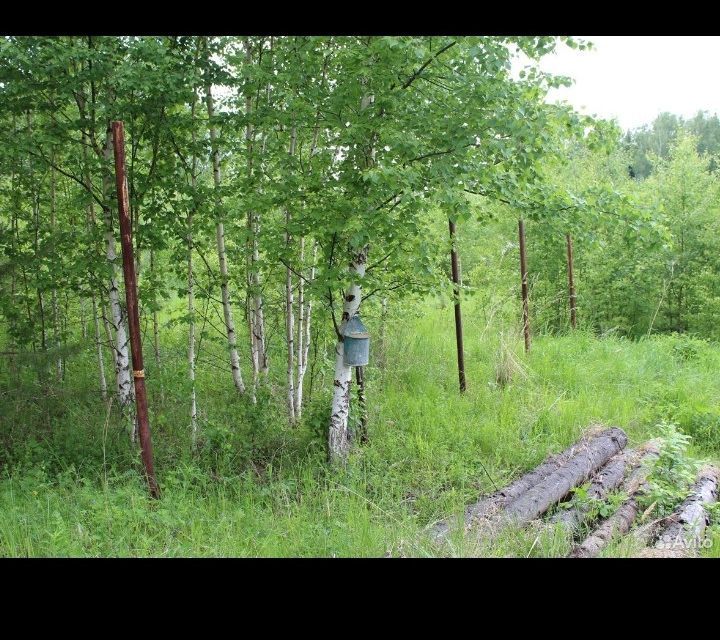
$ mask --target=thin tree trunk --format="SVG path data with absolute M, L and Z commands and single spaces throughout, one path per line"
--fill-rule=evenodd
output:
M 298 307 L 299 311 L 297 359 L 297 378 L 295 407 L 296 415 L 296 419 L 300 420 L 302 414 L 303 396 L 303 384 L 304 378 L 307 368 L 309 351 L 311 339 L 311 323 L 312 303 L 310 299 L 304 296 L 304 281 L 300 278 Z M 312 264 L 310 271 L 309 283 L 314 280 L 317 254 L 317 243 L 314 243 L 313 249 Z M 301 240 L 301 264 L 303 264 L 303 259 L 304 237 Z
M 522 308 L 523 318 L 523 329 L 525 352 L 529 351 L 531 342 L 530 337 L 529 303 L 528 300 L 528 277 L 526 253 L 524 221 L 520 218 L 518 222 L 519 246 L 521 273 Z
M 286 278 L 285 285 L 286 303 L 285 307 L 286 317 L 287 366 L 287 398 L 289 418 L 290 425 L 294 425 L 296 420 L 295 409 L 295 394 L 294 343 L 294 308 L 292 274 L 290 268 L 286 266 Z M 286 246 L 288 249 L 288 257 L 291 238 L 289 232 L 286 232 Z M 289 210 L 286 210 L 286 226 L 290 224 L 290 215 Z
M 451 261 L 454 301 L 455 326 L 457 359 L 458 366 L 459 386 L 460 392 L 466 391 L 466 384 L 464 360 L 463 333 L 462 319 L 460 301 L 460 275 L 456 242 L 456 227 L 453 221 L 449 219 L 449 228 L 451 244 Z
M 80 319 L 81 327 L 81 336 L 83 340 L 87 340 L 87 319 L 86 300 L 82 296 L 79 300 Z
M 188 348 L 189 379 L 191 384 L 190 405 L 190 410 L 192 441 L 193 449 L 196 449 L 198 437 L 197 408 L 195 381 L 195 319 L 194 296 L 194 282 L 192 258 L 193 243 L 192 236 L 192 221 L 193 217 L 192 210 L 188 213 L 187 220 L 187 224 L 188 234 L 187 239 L 188 251 L 187 255 L 188 275 L 188 307 L 189 325 Z M 195 176 L 192 176 L 193 193 L 195 189 Z
M 39 242 L 40 220 L 40 196 L 38 184 L 35 179 L 32 157 L 28 161 L 31 190 L 30 196 L 33 215 L 34 237 L 34 245 L 35 259 L 39 261 Z M 38 304 L 38 314 L 40 322 L 41 334 L 41 351 L 47 351 L 47 344 L 45 320 L 44 299 L 41 283 L 36 280 L 36 288 Z M 32 115 L 29 110 L 27 113 L 27 123 L 30 134 L 32 134 Z M 38 374 L 44 377 L 45 365 L 38 369 Z
M 195 335 L 194 281 L 192 256 L 193 248 L 193 216 L 195 208 L 194 203 L 190 208 L 187 215 L 187 267 L 188 289 L 188 314 L 189 320 L 188 353 L 189 377 L 191 387 L 190 400 L 190 409 L 192 444 L 193 451 L 197 449 L 199 431 L 197 417 L 197 404 L 195 380 L 196 376 Z M 193 148 L 190 172 L 191 189 L 193 198 L 197 198 L 197 168 L 198 160 L 195 148 L 197 135 L 195 125 L 194 127 L 197 98 L 197 92 L 193 90 L 193 98 L 191 106 L 191 116 L 193 123 L 191 133 Z
M 59 314 L 57 293 L 57 289 L 53 287 L 51 293 L 51 305 L 53 329 L 53 346 L 57 351 L 60 346 Z M 50 173 L 50 200 L 51 228 L 54 235 L 56 228 L 56 185 L 55 170 L 51 166 Z M 58 353 L 56 363 L 56 374 L 58 379 L 62 381 L 63 375 L 63 357 Z M 53 153 L 53 164 L 54 162 L 54 151 Z
M 287 396 L 289 419 L 291 425 L 296 424 L 295 393 L 295 365 L 294 361 L 295 349 L 294 339 L 295 329 L 294 307 L 292 273 L 290 266 L 291 260 L 291 250 L 292 238 L 289 230 L 291 217 L 290 210 L 286 207 L 286 230 L 285 235 L 287 259 L 285 288 L 286 300 L 286 331 L 287 353 Z M 289 156 L 293 156 L 295 151 L 296 137 L 296 127 L 292 126 Z
M 222 221 L 222 198 L 220 192 L 221 185 L 220 162 L 216 128 L 213 123 L 214 109 L 211 87 L 209 83 L 206 88 L 206 98 L 212 154 L 213 176 L 215 192 L 215 200 L 217 220 L 216 229 L 216 240 L 221 282 L 221 292 L 223 311 L 230 354 L 233 382 L 239 393 L 245 393 L 245 386 L 242 379 L 239 357 L 237 349 L 235 328 L 233 320 L 230 300 L 228 267 L 226 255 L 224 233 L 224 225 Z
M 299 261 L 298 261 L 300 277 L 298 279 L 298 302 L 297 300 L 298 314 L 296 348 L 296 357 L 297 369 L 294 404 L 295 416 L 296 421 L 300 421 L 301 412 L 302 396 L 301 383 L 300 379 L 302 371 L 302 362 L 304 347 L 304 311 L 304 256 L 305 238 L 301 236 L 299 244 Z
M 94 325 L 96 349 L 97 353 L 100 391 L 103 401 L 107 400 L 107 387 L 101 337 L 97 305 L 94 292 L 91 297 L 92 303 L 93 319 Z
M 249 235 L 249 268 L 248 268 L 252 307 L 250 319 L 252 362 L 255 368 L 253 372 L 253 386 L 252 401 L 256 402 L 256 392 L 260 374 L 268 374 L 268 363 L 265 340 L 264 313 L 259 270 L 259 239 L 260 221 L 259 212 L 250 210 L 247 215 L 247 223 Z M 253 160 L 255 131 L 252 123 L 248 121 L 245 132 L 247 151 L 247 173 L 249 180 L 253 175 Z M 244 42 L 246 58 L 246 63 L 249 67 L 253 64 L 251 47 L 249 39 L 245 37 Z M 247 93 L 245 106 L 247 117 L 252 113 L 253 106 L 251 93 Z M 270 90 L 268 85 L 266 92 Z
M 567 269 L 569 293 L 570 315 L 571 325 L 573 329 L 576 329 L 576 296 L 574 280 L 574 270 L 573 249 L 572 238 L 570 234 L 566 234 L 567 258 Z

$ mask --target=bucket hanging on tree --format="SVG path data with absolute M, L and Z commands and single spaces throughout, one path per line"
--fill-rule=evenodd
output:
M 347 323 L 343 331 L 344 343 L 344 365 L 358 367 L 367 365 L 369 361 L 369 333 L 357 313 Z

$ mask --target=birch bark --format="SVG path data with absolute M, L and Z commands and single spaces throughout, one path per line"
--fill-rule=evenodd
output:
M 109 323 L 115 334 L 115 338 L 113 347 L 116 373 L 116 386 L 119 403 L 122 408 L 132 407 L 134 399 L 133 386 L 130 373 L 129 342 L 125 326 L 125 315 L 121 305 L 117 277 L 117 263 L 116 243 L 113 230 L 111 210 L 109 198 L 111 193 L 112 181 L 109 171 L 105 171 L 103 175 L 102 189 L 103 195 L 103 209 L 106 231 L 106 255 L 110 268 L 109 297 L 111 316 Z M 104 156 L 106 163 L 112 162 L 112 131 L 108 126 Z
M 333 393 L 328 444 L 328 451 L 330 462 L 335 463 L 339 462 L 344 464 L 347 460 L 350 448 L 350 440 L 348 432 L 348 425 L 352 368 L 344 364 L 344 344 L 340 335 L 336 347 L 335 371 L 333 383 Z M 358 312 L 361 301 L 361 286 L 354 281 L 349 287 L 344 299 L 342 320 L 339 327 L 339 331 L 341 335 L 349 319 Z M 358 278 L 362 278 L 365 273 L 367 257 L 367 248 L 355 255 L 350 265 L 350 269 Z
M 220 214 L 222 205 L 222 197 L 220 192 L 221 180 L 219 150 L 217 142 L 217 132 L 213 123 L 214 109 L 211 86 L 208 82 L 206 89 L 206 100 L 208 117 L 210 122 L 209 126 L 215 195 L 215 201 L 218 218 L 216 226 L 216 241 L 221 280 L 220 285 L 224 319 L 226 328 L 233 380 L 235 386 L 239 393 L 245 393 L 245 387 L 242 377 L 238 352 L 236 335 L 231 306 L 229 288 L 229 278 L 224 235 L 224 225 Z

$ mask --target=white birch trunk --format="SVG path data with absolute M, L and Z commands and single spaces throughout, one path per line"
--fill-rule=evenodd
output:
M 242 377 L 237 346 L 235 327 L 233 321 L 228 283 L 229 279 L 224 236 L 224 224 L 219 218 L 216 227 L 216 240 L 220 271 L 222 306 L 228 341 L 233 381 L 235 386 L 239 393 L 245 393 L 245 387 Z M 221 181 L 219 151 L 216 138 L 217 134 L 214 125 L 210 124 L 209 128 L 211 144 L 211 148 L 216 204 L 219 216 L 221 205 L 221 197 L 220 193 Z M 214 109 L 211 88 L 209 84 L 206 88 L 206 98 L 208 117 L 211 122 L 214 115 Z
M 247 224 L 250 240 L 248 268 L 248 276 L 251 304 L 249 316 L 251 349 L 251 356 L 253 364 L 253 383 L 252 402 L 256 403 L 256 392 L 260 374 L 266 375 L 269 368 L 265 340 L 264 313 L 259 270 L 259 248 L 258 241 L 260 225 L 259 214 L 250 210 L 247 215 Z M 253 150 L 255 133 L 252 124 L 248 122 L 245 132 L 247 155 L 247 174 L 250 179 L 253 173 Z M 244 42 L 247 65 L 252 65 L 252 54 L 249 39 L 245 37 Z M 252 96 L 248 93 L 245 102 L 246 116 L 252 112 Z M 269 85 L 265 91 L 269 98 Z
M 331 463 L 340 462 L 344 464 L 347 460 L 350 448 L 350 440 L 348 430 L 348 424 L 350 400 L 350 385 L 352 373 L 352 368 L 344 364 L 344 347 L 343 340 L 340 335 L 336 348 L 336 357 L 335 372 L 333 384 L 334 388 L 329 429 L 328 448 L 329 459 Z M 343 308 L 343 315 L 339 330 L 341 335 L 348 320 L 357 313 L 361 302 L 361 286 L 353 281 L 346 293 Z M 360 278 L 364 277 L 366 266 L 368 248 L 367 246 L 354 257 L 349 268 Z M 360 108 L 362 112 L 374 102 L 374 96 L 366 94 L 362 97 Z M 375 148 L 371 143 L 366 163 L 368 167 L 375 163 Z
M 115 237 L 113 231 L 112 219 L 109 198 L 111 187 L 111 175 L 106 171 L 103 177 L 103 194 L 107 249 L 106 254 L 110 269 L 110 284 L 108 293 L 111 313 L 110 325 L 115 334 L 114 347 L 114 354 L 116 374 L 116 387 L 120 406 L 124 408 L 131 406 L 134 399 L 134 393 L 130 370 L 129 347 L 129 342 L 126 330 L 124 313 L 120 301 L 120 296 L 117 279 L 117 258 Z M 112 155 L 112 131 L 108 128 L 104 155 L 106 163 L 110 162 Z
M 299 286 L 298 307 L 299 320 L 298 325 L 297 370 L 296 399 L 295 404 L 296 420 L 300 420 L 302 415 L 303 393 L 303 382 L 307 366 L 311 335 L 311 321 L 312 303 L 310 299 L 306 301 L 304 297 L 304 283 L 301 278 Z M 315 275 L 317 248 L 317 243 L 315 243 L 313 249 L 313 255 L 309 281 L 313 282 Z M 301 264 L 303 264 L 304 238 L 301 241 Z
M 328 445 L 328 450 L 330 462 L 335 463 L 339 462 L 344 464 L 347 460 L 350 448 L 350 440 L 348 430 L 348 425 L 352 368 L 344 364 L 344 344 L 341 338 L 336 345 L 336 359 L 333 386 L 333 396 L 330 421 Z M 354 282 L 349 286 L 344 299 L 342 320 L 339 327 L 341 335 L 348 320 L 357 313 L 361 302 L 361 286 Z M 366 249 L 355 256 L 349 268 L 361 279 L 365 274 L 367 255 Z
M 295 374 L 294 355 L 295 351 L 294 340 L 294 307 L 292 273 L 289 265 L 291 261 L 291 247 L 292 239 L 289 230 L 291 216 L 290 210 L 286 208 L 286 231 L 285 235 L 288 264 L 286 268 L 286 330 L 287 352 L 287 399 L 290 425 L 294 425 L 296 421 L 295 394 Z M 294 155 L 296 140 L 296 129 L 294 125 L 291 132 L 291 138 L 289 152 L 290 157 Z
M 188 306 L 189 326 L 188 349 L 189 378 L 191 387 L 190 402 L 191 434 L 193 451 L 197 448 L 198 437 L 199 433 L 197 418 L 197 405 L 195 381 L 196 373 L 195 338 L 194 280 L 192 259 L 193 243 L 193 222 L 194 204 L 187 214 L 187 242 Z M 197 155 L 195 151 L 196 135 L 196 129 L 193 125 L 192 132 L 193 152 L 190 170 L 191 189 L 194 198 L 196 196 L 197 186 Z M 194 91 L 193 100 L 191 106 L 191 115 L 194 124 L 197 96 L 197 92 Z
M 292 276 L 290 268 L 286 268 L 286 281 L 285 285 L 286 293 L 286 330 L 287 352 L 287 399 L 290 425 L 294 425 L 296 420 L 295 409 L 295 395 L 294 380 L 295 376 L 294 361 L 294 308 Z M 286 231 L 286 246 L 290 246 L 290 235 Z M 286 212 L 286 224 L 289 224 L 290 218 L 289 209 Z
M 253 292 L 254 315 L 254 328 L 253 330 L 256 342 L 259 373 L 265 375 L 268 373 L 269 367 L 266 348 L 263 302 L 261 288 L 261 283 L 259 269 L 259 245 L 258 241 L 259 231 L 259 215 L 256 213 L 252 213 L 252 242 L 253 246 L 252 259 L 252 272 L 251 276 L 254 293 Z
M 297 351 L 297 373 L 295 409 L 296 420 L 300 420 L 302 415 L 303 393 L 303 382 L 306 371 L 311 337 L 311 318 L 312 304 L 310 299 L 305 300 L 304 285 L 304 279 L 300 276 L 298 286 L 298 328 Z M 317 148 L 319 129 L 319 111 L 316 117 L 309 153 L 310 165 Z M 317 242 L 314 242 L 309 282 L 314 281 L 317 255 Z M 304 258 L 305 239 L 303 236 L 300 240 L 300 273 L 304 273 L 305 256 Z M 325 77 L 326 69 L 324 64 L 323 71 L 323 82 Z
M 305 240 L 303 236 L 300 238 L 299 259 L 299 270 L 300 276 L 298 279 L 298 312 L 297 335 L 296 345 L 297 353 L 296 357 L 297 367 L 297 373 L 295 389 L 294 410 L 295 408 L 295 419 L 299 420 L 301 416 L 302 393 L 300 380 L 302 369 L 302 361 L 304 346 L 304 281 L 302 276 L 304 271 L 304 250 Z
M 188 268 L 188 304 L 189 326 L 188 351 L 189 377 L 191 386 L 190 405 L 190 410 L 192 441 L 193 450 L 197 447 L 198 432 L 196 392 L 195 383 L 195 320 L 194 297 L 194 283 L 192 259 L 192 211 L 188 215 L 188 236 L 187 240 L 188 244 L 188 256 L 187 260 Z M 195 176 L 192 176 L 193 192 L 195 187 Z

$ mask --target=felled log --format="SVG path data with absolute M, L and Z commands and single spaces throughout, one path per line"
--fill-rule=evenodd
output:
M 628 464 L 633 458 L 635 451 L 623 451 L 612 458 L 594 474 L 586 494 L 588 500 L 602 500 L 612 491 L 622 484 Z M 561 524 L 570 530 L 576 530 L 586 518 L 591 505 L 586 503 L 571 506 L 567 509 L 560 511 L 550 518 L 548 522 L 554 525 Z
M 612 515 L 605 520 L 589 535 L 579 544 L 574 547 L 568 557 L 575 558 L 588 558 L 597 556 L 607 545 L 614 536 L 627 534 L 638 514 L 638 497 L 643 489 L 650 470 L 649 462 L 660 454 L 657 442 L 649 442 L 639 449 L 639 456 L 634 469 L 621 487 L 629 496 Z
M 655 550 L 659 550 L 666 553 L 657 554 L 645 553 L 640 555 L 664 555 L 668 556 L 685 555 L 694 551 L 698 548 L 709 519 L 704 505 L 716 502 L 718 495 L 718 483 L 720 475 L 720 470 L 714 467 L 704 467 L 699 473 L 690 495 L 676 510 L 669 519 L 669 523 L 663 530 L 654 546 Z
M 584 482 L 624 448 L 627 443 L 627 435 L 620 428 L 609 428 L 584 444 L 568 461 L 525 492 L 507 504 L 501 516 L 501 522 L 516 525 L 523 525 L 539 517 L 551 506 L 560 501 L 575 487 Z
M 431 537 L 438 541 L 445 539 L 450 532 L 463 525 L 466 532 L 479 522 L 489 519 L 502 512 L 503 508 L 527 492 L 536 485 L 567 465 L 578 454 L 586 451 L 596 440 L 606 444 L 610 434 L 620 435 L 623 447 L 627 440 L 625 434 L 619 429 L 609 429 L 600 431 L 588 432 L 577 442 L 560 453 L 549 457 L 546 461 L 503 488 L 481 499 L 467 508 L 462 520 L 456 517 L 450 518 L 439 522 L 432 526 L 429 532 Z

